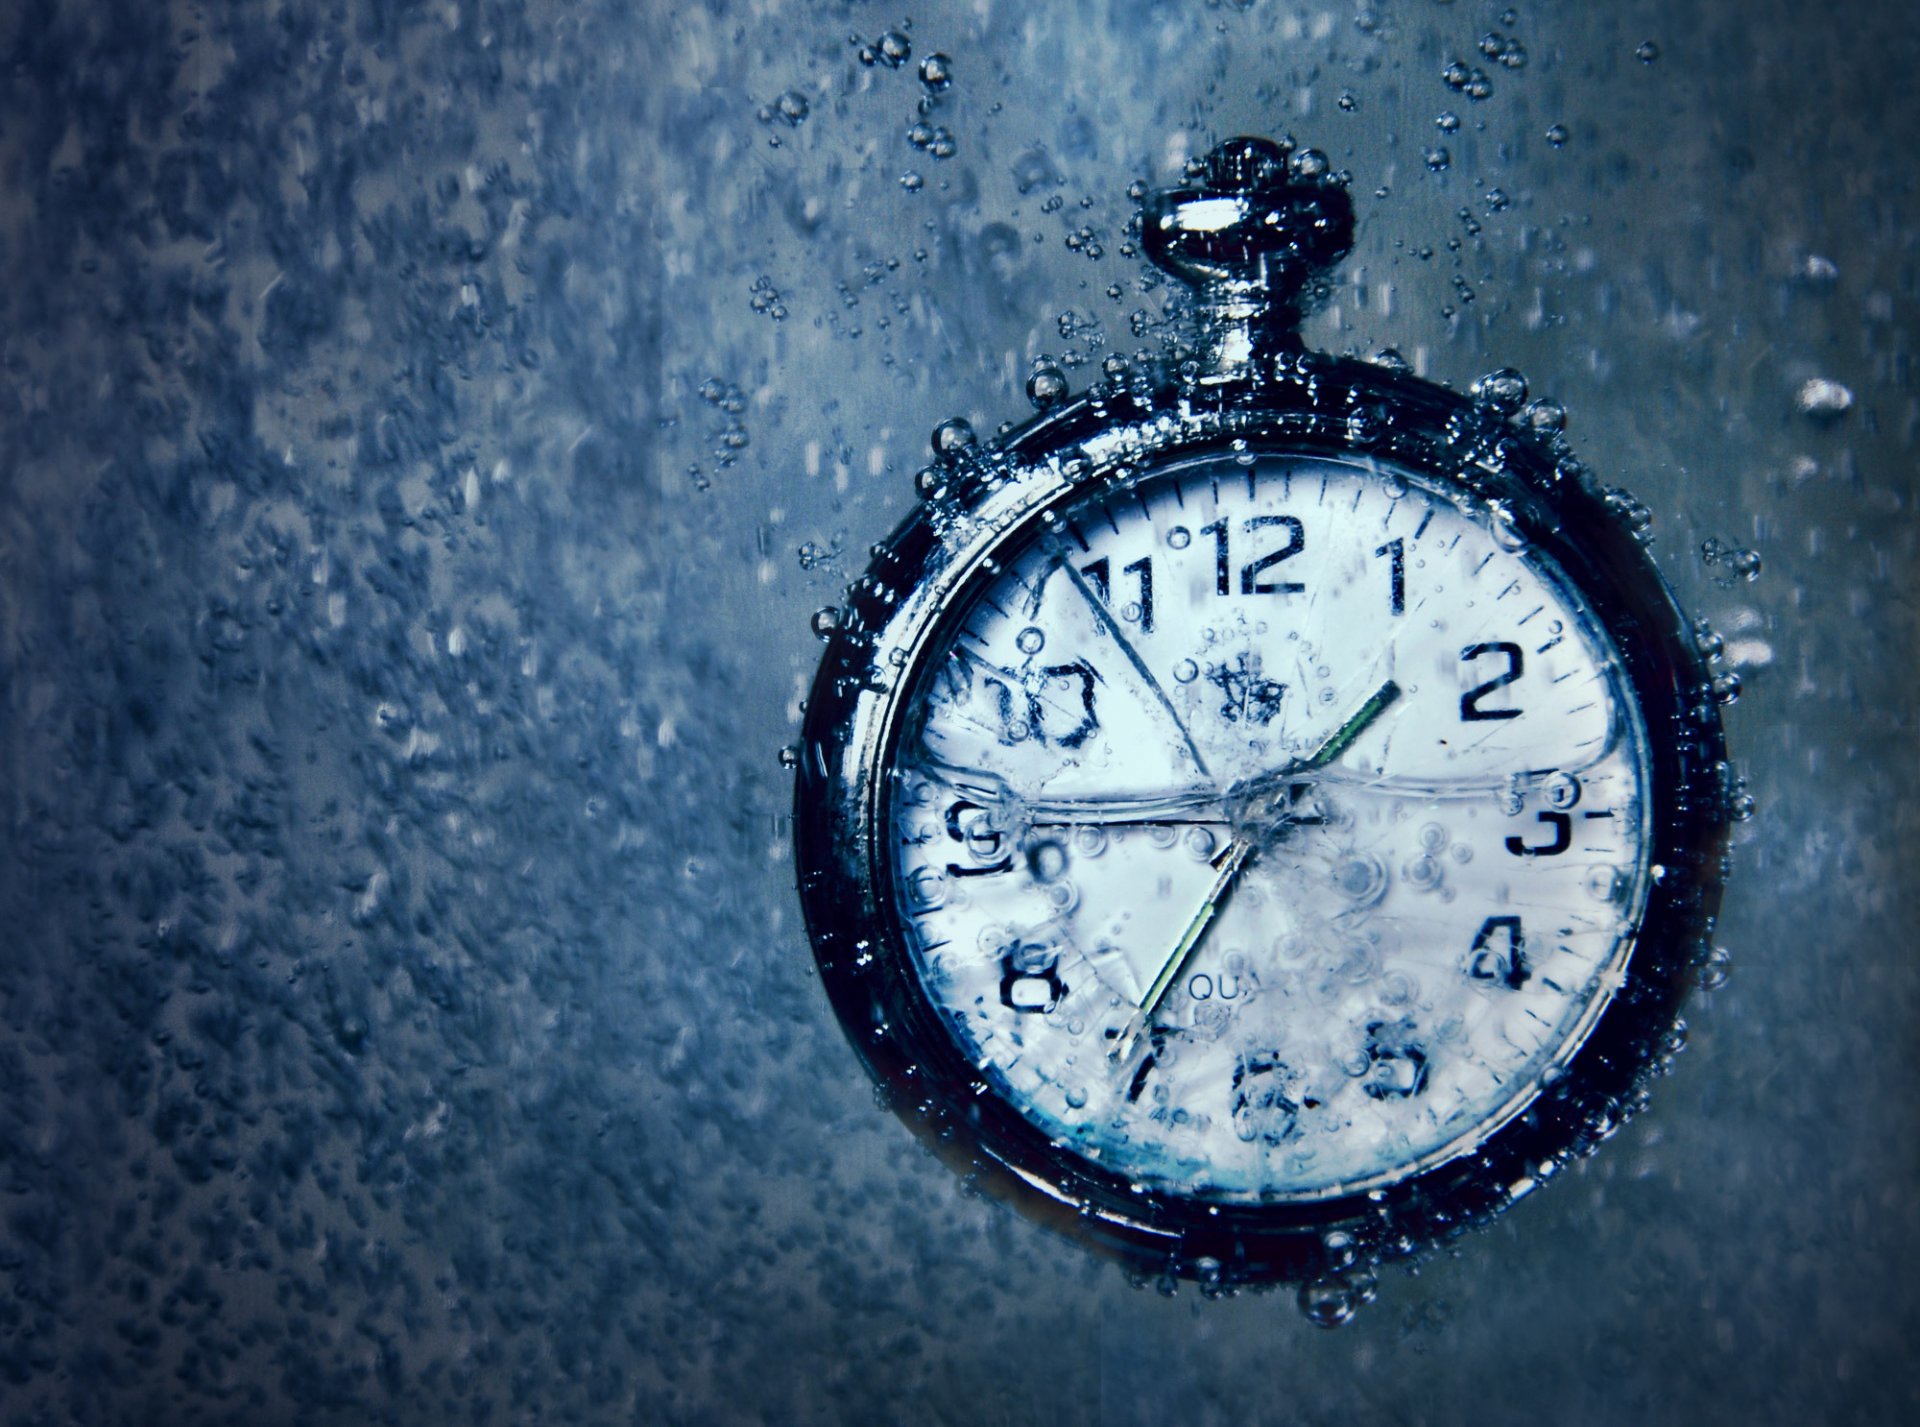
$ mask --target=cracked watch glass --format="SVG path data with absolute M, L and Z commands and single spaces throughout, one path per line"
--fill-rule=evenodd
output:
M 1461 506 L 1378 462 L 1242 455 L 1181 463 L 1077 504 L 990 580 L 932 642 L 914 688 L 886 810 L 892 883 L 916 974 L 981 1073 L 1063 1145 L 1135 1179 L 1222 1200 L 1315 1199 L 1366 1190 L 1486 1137 L 1570 1056 L 1618 984 L 1648 880 L 1644 729 L 1608 637 L 1558 571 L 1485 509 Z

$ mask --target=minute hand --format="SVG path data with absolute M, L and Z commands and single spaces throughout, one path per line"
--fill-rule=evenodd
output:
M 1116 1040 L 1109 1057 L 1119 1062 L 1129 1057 L 1137 1041 L 1196 952 L 1251 855 L 1279 817 L 1275 805 L 1290 778 L 1317 769 L 1337 759 L 1402 694 L 1396 682 L 1388 680 L 1310 754 L 1290 761 L 1279 770 L 1255 780 L 1254 797 L 1244 805 L 1251 815 L 1214 864 L 1218 873 L 1204 900 L 1152 982 L 1143 1001 Z

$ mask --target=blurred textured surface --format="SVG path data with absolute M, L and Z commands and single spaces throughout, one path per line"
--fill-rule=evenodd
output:
M 0 18 L 0 1417 L 11 1423 L 1913 1421 L 1916 1392 L 1916 817 L 1916 99 L 1920 19 L 1893 3 L 1296 3 L 640 4 L 278 0 L 244 5 L 19 0 Z M 954 1184 L 873 1101 L 811 974 L 786 851 L 784 744 L 818 648 L 805 628 L 904 511 L 934 422 L 1017 418 L 1032 356 L 1085 364 L 1155 341 L 1164 297 L 1121 252 L 1130 178 L 1163 181 L 1218 136 L 1289 130 L 1354 171 L 1362 234 L 1312 338 L 1334 349 L 1392 346 L 1451 384 L 1511 363 L 1569 408 L 1577 448 L 1658 512 L 1658 550 L 1684 600 L 1722 628 L 1747 691 L 1729 726 L 1763 815 L 1745 829 L 1724 931 L 1734 978 L 1698 1005 L 1678 1075 L 1601 1156 L 1326 1335 L 1274 1296 L 1212 1304 L 1143 1292 Z M 858 47 L 910 18 L 911 60 L 863 64 Z M 954 78 L 923 117 L 918 63 L 939 50 Z M 1761 552 L 1757 582 L 1700 553 L 1709 540 Z

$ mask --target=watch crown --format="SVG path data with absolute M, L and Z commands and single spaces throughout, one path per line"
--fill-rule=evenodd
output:
M 1277 334 L 1287 334 L 1278 345 L 1289 345 L 1307 290 L 1352 247 L 1355 214 L 1343 177 L 1318 150 L 1296 148 L 1293 140 L 1242 136 L 1224 141 L 1207 155 L 1184 186 L 1150 192 L 1142 199 L 1142 243 L 1149 258 L 1159 267 L 1196 288 L 1211 335 L 1215 369 L 1243 363 L 1263 338 L 1272 345 Z

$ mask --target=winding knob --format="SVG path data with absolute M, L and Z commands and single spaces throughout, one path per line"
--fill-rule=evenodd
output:
M 1354 229 L 1353 205 L 1343 179 L 1319 151 L 1297 149 L 1291 141 L 1239 136 L 1222 142 L 1201 161 L 1185 186 L 1150 192 L 1142 202 L 1141 242 L 1155 265 L 1199 289 L 1204 305 L 1232 304 L 1250 318 L 1249 304 L 1263 305 L 1266 322 L 1290 325 L 1298 320 L 1301 298 L 1312 283 L 1351 249 Z

